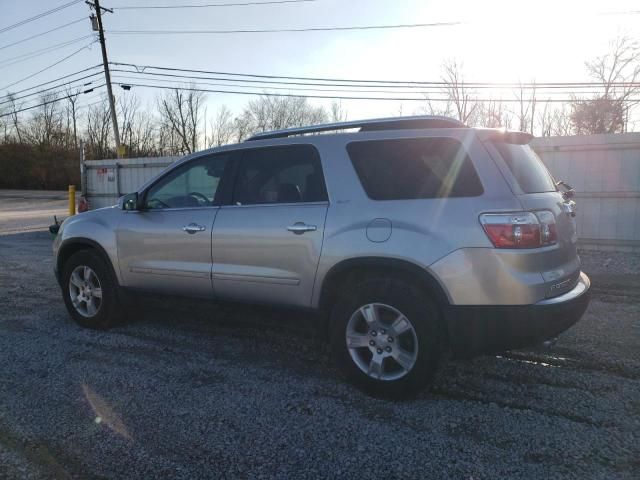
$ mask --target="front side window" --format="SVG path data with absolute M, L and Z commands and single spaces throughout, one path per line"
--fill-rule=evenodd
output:
M 189 208 L 208 207 L 216 204 L 216 196 L 219 184 L 229 160 L 230 155 L 218 155 L 192 161 L 170 173 L 150 188 L 146 196 L 145 208 L 150 209 L 183 208 Z
M 348 153 L 365 191 L 370 198 L 376 200 L 392 200 L 449 197 L 469 197 L 478 196 L 483 193 L 483 188 L 476 171 L 466 151 L 457 139 L 443 137 L 439 138 L 395 139 L 353 142 L 347 146 Z
M 327 196 L 319 158 L 314 147 L 307 145 L 291 145 L 293 146 L 274 147 L 245 151 L 236 178 L 233 201 L 238 205 L 247 205 L 281 203 L 295 203 L 327 201 Z

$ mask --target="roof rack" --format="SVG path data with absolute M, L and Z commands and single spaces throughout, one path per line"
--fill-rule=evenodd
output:
M 404 117 L 394 117 L 364 120 L 332 123 L 270 131 L 254 135 L 245 141 L 250 141 L 280 138 L 285 138 L 290 136 L 329 131 L 334 131 L 359 128 L 359 132 L 372 131 L 406 129 L 452 128 L 466 128 L 465 124 L 455 119 L 443 116 L 408 116 Z

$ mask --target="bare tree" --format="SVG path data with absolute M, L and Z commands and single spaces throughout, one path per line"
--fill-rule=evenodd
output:
M 500 100 L 492 100 L 478 103 L 476 111 L 476 125 L 481 127 L 490 128 L 511 128 L 512 120 L 512 114 L 506 107 L 504 102 Z
M 534 130 L 537 101 L 536 92 L 536 85 L 534 81 L 530 89 L 521 83 L 519 85 L 516 95 L 518 109 L 516 115 L 518 122 L 518 130 L 531 133 L 533 134 Z
M 122 144 L 131 156 L 134 145 L 133 134 L 136 124 L 140 102 L 138 98 L 135 94 L 122 95 L 117 104 L 117 110 L 121 141 L 121 146 Z
M 110 147 L 111 123 L 110 108 L 107 100 L 104 96 L 102 100 L 98 105 L 90 106 L 86 115 L 86 149 L 87 157 L 97 159 L 109 158 L 113 153 Z
M 347 111 L 344 108 L 340 100 L 335 100 L 331 102 L 329 113 L 329 122 L 336 123 L 343 122 L 347 121 L 348 115 Z M 400 108 L 400 117 L 402 114 Z
M 589 75 L 601 84 L 603 93 L 592 99 L 576 99 L 572 104 L 572 122 L 577 133 L 585 134 L 594 133 L 614 133 L 628 131 L 630 112 L 640 101 L 636 96 L 640 91 L 640 43 L 628 37 L 623 36 L 617 38 L 610 44 L 609 52 L 585 63 Z
M 295 127 L 326 122 L 328 117 L 327 113 L 324 108 L 310 105 L 305 97 L 272 97 L 264 95 L 249 102 L 240 116 L 236 118 L 235 124 L 237 133 L 237 137 L 239 141 L 251 133 Z
M 0 105 L 0 130 L 2 133 L 2 143 L 7 143 L 9 139 L 9 124 L 8 113 L 6 113 L 6 109 Z
M 548 101 L 542 101 L 543 106 L 537 118 L 537 126 L 539 135 L 544 137 L 551 136 L 564 136 L 571 135 L 573 131 L 571 117 L 568 107 L 564 104 L 554 107 L 552 103 Z
M 240 142 L 247 138 L 251 132 L 252 124 L 252 120 L 251 116 L 247 111 L 243 111 L 241 114 L 234 119 L 234 127 L 236 135 L 235 140 L 236 142 Z
M 73 132 L 73 145 L 75 150 L 78 150 L 77 120 L 77 108 L 76 104 L 78 99 L 79 90 L 66 89 L 67 109 L 67 121 L 72 124 Z
M 444 74 L 442 80 L 445 84 L 444 91 L 448 99 L 446 110 L 452 109 L 457 119 L 466 124 L 472 120 L 477 108 L 478 104 L 475 91 L 469 88 L 464 81 L 463 65 L 455 60 L 448 60 L 443 65 Z
M 17 104 L 16 100 L 15 95 L 10 93 L 8 96 L 9 107 L 8 108 L 11 114 L 11 122 L 15 133 L 17 137 L 18 143 L 23 143 L 23 140 L 20 122 L 18 112 L 21 108 L 21 105 Z
M 203 92 L 179 89 L 176 88 L 168 92 L 163 96 L 158 99 L 158 107 L 164 129 L 170 132 L 169 137 L 178 140 L 179 144 L 175 145 L 178 149 L 179 153 L 186 154 L 194 152 L 198 150 L 200 135 L 199 127 L 205 95 Z
M 414 114 L 434 115 L 438 115 L 450 117 L 455 117 L 456 115 L 451 100 L 448 99 L 444 102 L 437 102 L 431 99 L 425 94 L 425 104 L 421 106 L 415 110 Z M 399 115 L 402 115 L 402 108 L 400 108 Z
M 540 135 L 544 137 L 552 136 L 552 123 L 554 111 L 551 108 L 551 104 L 549 101 L 545 101 L 544 103 L 538 119 L 538 124 Z
M 236 129 L 232 113 L 226 105 L 221 105 L 217 111 L 214 117 L 210 122 L 210 135 L 207 135 L 206 139 L 206 143 L 208 147 L 220 146 L 231 143 Z
M 27 139 L 32 143 L 42 146 L 58 145 L 62 141 L 64 136 L 62 130 L 63 116 L 58 104 L 58 95 L 52 92 L 41 95 L 40 99 L 41 105 L 33 112 L 26 133 Z
M 146 112 L 141 111 L 139 98 L 134 94 L 130 94 L 125 96 L 121 96 L 118 105 L 119 122 L 121 131 L 121 143 L 126 146 L 129 156 L 136 157 L 142 157 L 154 154 L 157 150 L 156 145 L 157 140 L 156 135 L 157 130 L 156 126 L 157 120 L 153 116 Z
M 571 118 L 566 105 L 561 105 L 561 107 L 554 110 L 552 117 L 551 134 L 555 136 L 567 136 L 573 134 Z

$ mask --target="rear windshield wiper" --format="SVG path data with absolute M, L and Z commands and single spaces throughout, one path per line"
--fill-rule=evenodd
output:
M 570 199 L 574 197 L 575 193 L 575 192 L 574 188 L 565 182 L 563 181 L 558 181 L 555 185 L 561 192 L 561 193 L 565 199 Z

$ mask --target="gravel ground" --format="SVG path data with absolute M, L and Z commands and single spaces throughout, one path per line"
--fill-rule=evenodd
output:
M 370 398 L 339 380 L 320 341 L 308 333 L 309 315 L 265 309 L 146 300 L 139 321 L 103 334 L 78 328 L 68 317 L 52 274 L 51 239 L 47 233 L 31 232 L 0 237 L 0 478 L 369 478 L 449 478 L 472 479 L 519 478 L 640 479 L 640 277 L 637 270 L 602 271 L 603 258 L 585 254 L 585 271 L 594 270 L 594 298 L 583 320 L 564 335 L 552 350 L 536 349 L 449 363 L 432 390 L 411 401 L 392 402 Z M 623 267 L 639 259 L 605 254 Z

